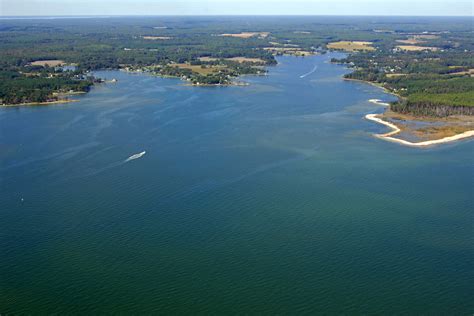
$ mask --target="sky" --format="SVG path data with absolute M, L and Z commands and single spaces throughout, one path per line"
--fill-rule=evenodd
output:
M 0 0 L 0 16 L 21 16 L 92 15 L 397 15 L 420 16 L 473 16 L 473 0 Z

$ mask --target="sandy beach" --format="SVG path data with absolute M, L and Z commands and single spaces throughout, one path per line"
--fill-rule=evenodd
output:
M 379 114 L 366 114 L 365 118 L 383 125 L 390 127 L 393 131 L 383 134 L 375 134 L 376 137 L 390 141 L 399 143 L 407 146 L 416 147 L 423 147 L 435 145 L 455 141 L 474 136 L 474 130 L 467 131 L 453 136 L 445 137 L 440 139 L 418 142 L 412 142 L 405 140 L 393 137 L 392 136 L 402 131 L 395 124 L 386 121 L 377 116 Z

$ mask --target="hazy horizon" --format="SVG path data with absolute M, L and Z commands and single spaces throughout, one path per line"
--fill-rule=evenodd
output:
M 469 0 L 460 0 L 453 4 L 452 1 L 444 0 L 433 1 L 427 0 L 390 0 L 381 2 L 377 0 L 298 0 L 290 2 L 283 0 L 264 0 L 260 1 L 244 0 L 208 0 L 204 1 L 190 0 L 162 0 L 158 1 L 148 0 L 139 0 L 135 1 L 123 0 L 114 1 L 110 0 L 26 0 L 19 2 L 15 0 L 1 0 L 0 5 L 0 17 L 44 17 L 67 16 L 71 17 L 90 16 L 250 16 L 387 16 L 444 16 L 473 17 L 473 3 Z
M 349 15 L 323 14 L 319 15 L 287 14 L 279 14 L 265 15 L 259 14 L 255 15 L 247 14 L 240 14 L 236 15 L 226 14 L 168 14 L 155 15 L 135 14 L 124 15 L 126 14 L 91 14 L 89 15 L 0 15 L 0 19 L 59 19 L 63 18 L 67 19 L 94 18 L 117 18 L 124 17 L 122 18 L 133 17 L 187 17 L 375 17 L 395 17 L 393 18 L 399 17 L 414 18 L 418 17 L 425 18 L 470 18 L 474 19 L 474 16 L 466 15 L 380 15 Z

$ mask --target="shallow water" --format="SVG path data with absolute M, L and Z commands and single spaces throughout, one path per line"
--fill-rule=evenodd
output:
M 348 70 L 328 62 L 335 54 L 303 58 L 279 57 L 280 65 L 269 68 L 269 76 L 243 78 L 251 85 L 244 87 L 188 87 L 178 80 L 115 72 L 100 72 L 102 77 L 119 79 L 117 83 L 97 86 L 79 102 L 55 106 L 0 109 L 0 310 L 4 313 L 97 313 L 101 312 L 228 313 L 411 313 L 468 314 L 474 310 L 473 158 L 473 139 L 425 149 L 403 147 L 371 136 L 387 129 L 363 118 L 365 114 L 384 111 L 382 107 L 369 103 L 369 99 L 392 101 L 393 97 L 370 85 L 340 80 Z M 128 162 L 127 158 L 145 150 L 146 155 Z

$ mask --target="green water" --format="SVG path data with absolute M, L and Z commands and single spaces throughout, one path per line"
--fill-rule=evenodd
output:
M 373 133 L 385 131 L 384 127 L 363 119 L 365 114 L 384 111 L 367 100 L 377 98 L 389 101 L 394 99 L 373 86 L 340 80 L 347 69 L 328 63 L 332 55 L 303 58 L 281 57 L 279 66 L 270 68 L 268 76 L 243 78 L 251 84 L 246 87 L 187 87 L 178 80 L 114 72 L 100 72 L 100 76 L 119 79 L 117 83 L 98 86 L 78 102 L 51 107 L 0 108 L 0 314 L 74 313 L 257 314 L 325 313 L 330 314 L 472 314 L 474 307 L 473 139 L 426 149 L 404 147 L 371 137 Z M 142 158 L 125 162 L 130 155 L 146 151 Z

